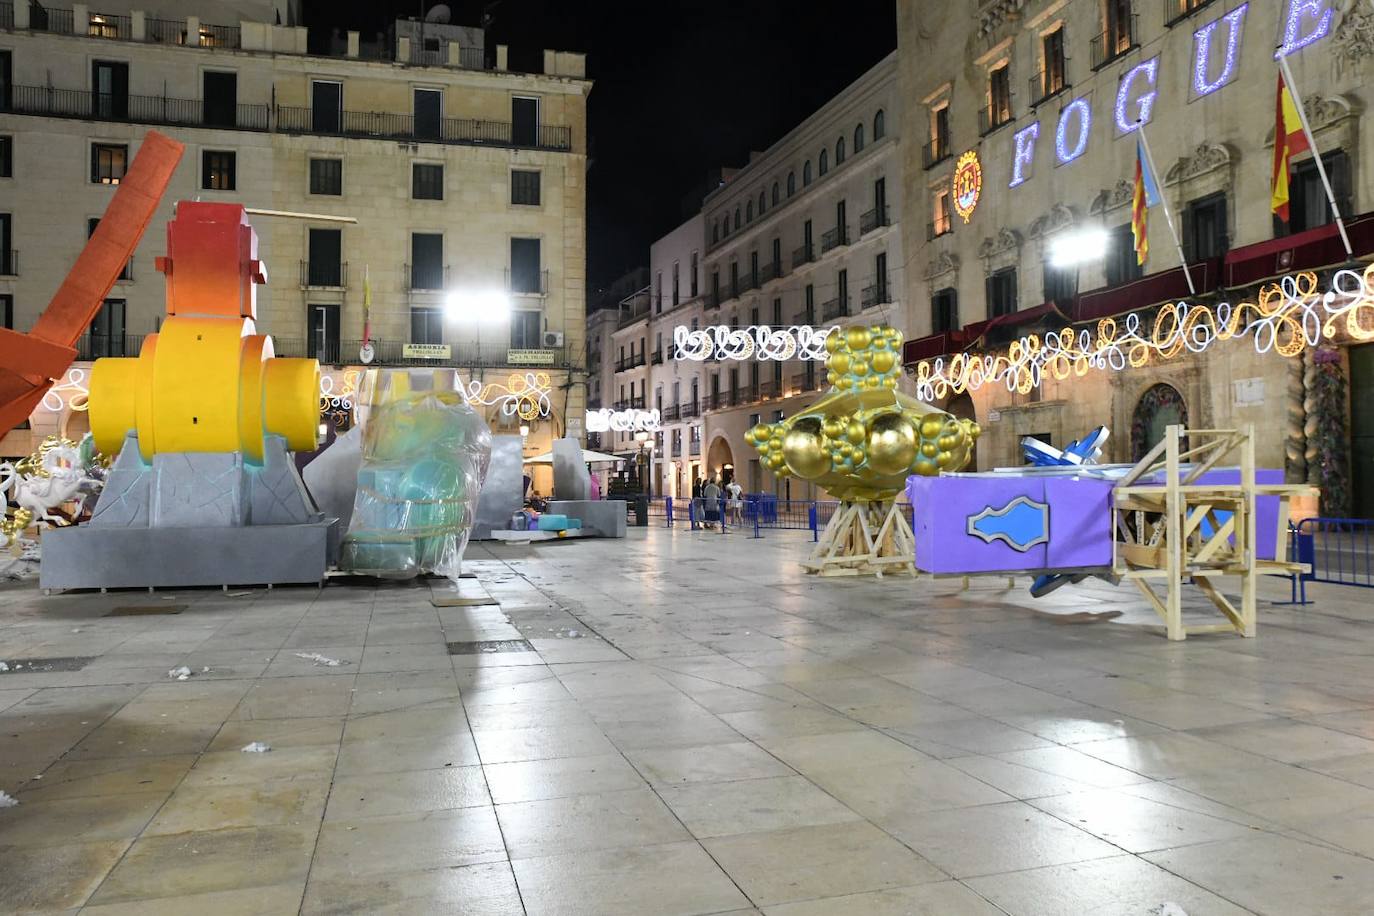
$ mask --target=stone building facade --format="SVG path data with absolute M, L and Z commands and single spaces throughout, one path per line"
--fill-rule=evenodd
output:
M 586 102 L 591 87 L 581 55 L 546 50 L 541 73 L 511 72 L 506 46 L 486 47 L 481 30 L 440 23 L 401 22 L 376 44 L 353 32 L 339 37 L 334 55 L 308 53 L 307 30 L 271 4 L 208 5 L 244 17 L 220 26 L 194 16 L 169 21 L 137 10 L 97 13 L 84 5 L 51 10 L 9 3 L 0 31 L 0 225 L 4 230 L 0 294 L 4 319 L 20 331 L 30 327 L 70 268 L 147 130 L 156 128 L 185 144 L 185 155 L 143 240 L 79 349 L 83 361 L 102 355 L 133 355 L 164 314 L 164 286 L 153 260 L 165 252 L 164 226 L 179 199 L 222 200 L 278 211 L 352 217 L 357 224 L 253 216 L 269 278 L 258 299 L 259 329 L 274 336 L 278 355 L 317 356 L 339 385 L 345 369 L 360 367 L 365 277 L 371 291 L 370 329 L 376 365 L 456 367 L 461 377 L 505 384 L 514 376 L 546 373 L 551 416 L 530 423 L 529 448 L 546 450 L 554 435 L 583 435 L 586 390 L 585 251 Z M 64 401 L 61 410 L 36 412 L 29 430 L 14 430 L 0 444 L 0 454 L 24 454 L 47 432 L 81 433 L 85 420 Z M 514 432 L 520 420 L 491 412 L 497 431 Z
M 914 375 L 959 355 L 1005 357 L 1022 338 L 1071 328 L 1096 334 L 1099 320 L 1137 313 L 1147 334 L 1165 306 L 1255 302 L 1262 286 L 1303 270 L 1316 271 L 1321 290 L 1341 265 L 1361 270 L 1374 252 L 1374 221 L 1363 216 L 1374 201 L 1373 123 L 1366 116 L 1374 70 L 1374 12 L 1365 4 L 1304 0 L 1005 0 L 940 5 L 898 0 L 899 76 L 907 143 L 902 158 L 904 224 L 926 222 L 927 233 L 905 232 L 908 371 Z M 1106 458 L 1132 461 L 1174 421 L 1205 429 L 1255 423 L 1260 465 L 1289 468 L 1291 478 L 1322 481 L 1308 460 L 1321 445 L 1312 436 L 1312 361 L 1259 352 L 1249 336 L 1116 371 L 1096 368 L 1012 390 L 1001 380 L 965 392 L 941 388 L 939 402 L 980 421 L 979 467 L 1020 464 L 1019 439 L 1032 434 L 1061 446 L 1103 423 L 1113 430 Z M 1289 64 L 1346 221 L 1355 256 L 1349 264 L 1309 152 L 1294 158 L 1292 215 L 1286 227 L 1272 219 L 1270 188 L 1277 75 L 1276 46 Z M 1140 121 L 1149 142 L 1164 199 L 1182 239 L 1181 258 L 1160 206 L 1148 211 L 1148 260 L 1137 267 L 1130 225 Z M 1357 505 L 1374 512 L 1374 424 L 1357 409 L 1349 419 Z M 1374 352 L 1359 339 L 1340 333 L 1326 340 L 1352 389 L 1367 394 L 1374 385 Z M 1099 236 L 1106 230 L 1106 249 L 1070 269 L 1053 264 L 1056 243 Z M 969 201 L 972 156 L 981 168 L 979 194 L 966 220 L 958 210 Z M 1181 266 L 1186 260 L 1196 291 L 1190 292 Z

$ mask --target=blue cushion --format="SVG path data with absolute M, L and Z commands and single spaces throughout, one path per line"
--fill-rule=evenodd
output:
M 569 527 L 567 515 L 558 514 L 545 514 L 540 517 L 538 524 L 538 530 L 549 531 L 563 530 Z

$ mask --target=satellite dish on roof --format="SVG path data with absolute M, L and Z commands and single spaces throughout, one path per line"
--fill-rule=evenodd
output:
M 426 22 L 441 24 L 446 24 L 451 22 L 452 14 L 448 5 L 440 3 L 435 5 L 426 13 L 425 18 Z

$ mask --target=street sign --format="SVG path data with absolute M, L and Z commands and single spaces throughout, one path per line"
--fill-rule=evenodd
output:
M 451 355 L 451 346 L 444 344 L 430 344 L 408 343 L 403 345 L 402 356 L 407 359 L 449 359 Z
M 507 364 L 512 365 L 553 365 L 555 355 L 553 350 L 533 349 L 507 349 Z

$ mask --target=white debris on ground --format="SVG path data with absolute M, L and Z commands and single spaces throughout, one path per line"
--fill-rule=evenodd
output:
M 316 652 L 308 653 L 295 653 L 295 657 L 312 661 L 318 666 L 337 667 L 348 664 L 348 662 L 338 659 L 328 657 Z
M 1150 910 L 1151 916 L 1188 916 L 1187 912 L 1177 903 L 1168 902 L 1164 902 Z
M 0 790 L 0 809 L 14 807 L 18 805 L 19 801 L 13 797 L 7 794 L 4 790 Z
M 6 663 L 0 660 L 0 672 L 6 672 L 10 670 L 10 666 Z
M 168 670 L 168 678 L 175 679 L 181 681 L 189 679 L 192 675 L 191 669 L 185 665 Z
M 265 743 L 254 741 L 240 749 L 242 753 L 266 753 L 272 750 L 271 746 Z

